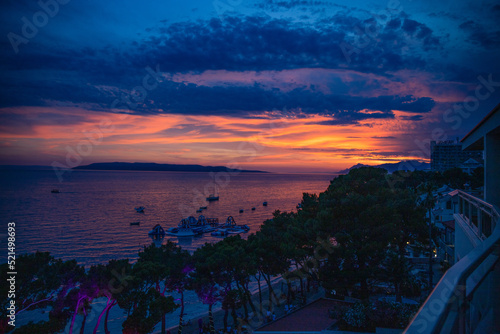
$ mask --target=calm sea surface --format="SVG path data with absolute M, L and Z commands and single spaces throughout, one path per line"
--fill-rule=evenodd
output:
M 0 215 L 4 231 L 0 231 L 0 245 L 2 253 L 2 262 L 6 262 L 7 246 L 7 222 L 14 221 L 16 225 L 16 254 L 47 250 L 54 256 L 65 260 L 74 259 L 87 267 L 93 264 L 104 263 L 111 259 L 136 259 L 139 250 L 152 242 L 147 233 L 156 224 L 160 224 L 165 228 L 176 226 L 182 218 L 189 215 L 200 216 L 196 211 L 201 205 L 209 207 L 200 214 L 223 221 L 229 216 L 233 216 L 238 224 L 248 224 L 251 228 L 250 233 L 257 231 L 264 220 L 271 218 L 274 210 L 291 211 L 300 202 L 303 192 L 318 193 L 325 190 L 335 175 L 313 174 L 277 174 L 243 173 L 236 175 L 214 177 L 207 173 L 99 171 L 74 171 L 65 174 L 63 182 L 59 182 L 53 171 L 0 171 Z M 194 292 L 188 291 L 185 297 L 187 319 L 195 320 L 207 312 L 207 306 L 200 303 Z M 187 238 L 167 237 L 161 241 L 172 240 L 191 252 L 206 242 L 218 242 L 221 238 L 205 235 L 200 237 Z M 86 322 L 85 333 L 92 333 L 99 314 L 106 304 L 105 298 L 98 298 L 92 302 L 92 310 Z M 110 311 L 109 326 L 112 333 L 121 333 L 122 322 L 126 319 L 126 314 L 116 306 Z M 17 320 L 19 326 L 34 321 L 47 320 L 47 313 L 36 310 L 23 313 Z M 212 192 L 217 182 L 221 200 L 209 203 L 204 198 Z M 175 326 L 178 322 L 180 308 L 167 316 L 167 327 Z M 145 213 L 141 214 L 135 211 L 136 206 L 145 206 Z M 253 281 L 250 285 L 251 290 L 256 291 L 257 285 Z M 75 321 L 79 333 L 80 314 Z M 97 332 L 104 333 L 102 321 Z M 140 222 L 140 226 L 131 226 L 130 222 Z M 51 189 L 58 189 L 61 193 L 51 193 Z M 262 205 L 263 201 L 269 202 L 267 208 Z M 249 234 L 241 234 L 245 239 Z M 221 306 L 216 304 L 215 311 Z M 159 331 L 158 324 L 155 333 Z
M 220 174 L 215 178 L 207 173 L 103 171 L 74 171 L 64 174 L 63 182 L 59 182 L 54 172 L 49 171 L 1 171 L 0 216 L 4 226 L 10 221 L 16 222 L 17 238 L 17 254 L 38 251 L 48 251 L 57 258 L 74 259 L 85 266 L 123 258 L 136 259 L 139 249 L 151 243 L 148 232 L 155 224 L 160 224 L 165 228 L 176 226 L 183 217 L 204 215 L 210 218 L 218 218 L 222 223 L 229 216 L 233 216 L 238 224 L 246 224 L 251 227 L 250 233 L 257 231 L 262 222 L 271 217 L 275 210 L 287 211 L 294 210 L 296 205 L 301 199 L 303 192 L 318 193 L 326 189 L 334 175 L 314 174 L 283 174 L 241 173 L 236 175 Z M 206 242 L 217 242 L 219 238 L 208 235 L 200 237 L 188 238 L 166 237 L 163 242 L 169 239 L 179 243 L 183 248 L 192 251 Z M 204 200 L 214 189 L 214 184 L 218 185 L 220 200 L 209 203 Z M 134 208 L 138 206 L 145 206 L 145 214 L 137 213 Z M 6 255 L 6 238 L 2 238 L 1 246 Z M 205 205 L 209 207 L 201 213 L 195 213 L 198 208 Z M 140 222 L 140 226 L 131 226 L 130 222 Z M 51 189 L 58 189 L 61 193 L 51 193 Z M 267 208 L 262 205 L 263 201 L 269 202 Z

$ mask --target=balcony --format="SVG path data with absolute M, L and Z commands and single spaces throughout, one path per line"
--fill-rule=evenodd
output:
M 494 320 L 500 318 L 500 302 L 498 298 L 500 291 L 500 226 L 497 224 L 500 218 L 499 211 L 495 206 L 464 192 L 459 192 L 459 212 L 455 216 L 456 222 L 460 224 L 466 224 L 465 228 L 474 234 L 469 237 L 476 240 L 477 244 L 462 258 L 446 272 L 412 321 L 406 329 L 404 333 L 500 333 L 500 322 Z M 457 248 L 462 245 L 455 243 Z
M 482 200 L 462 191 L 459 191 L 459 213 L 461 216 L 474 231 L 479 239 L 484 240 L 489 237 L 497 224 L 499 215 L 494 206 Z

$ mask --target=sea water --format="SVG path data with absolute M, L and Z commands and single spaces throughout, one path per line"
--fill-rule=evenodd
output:
M 5 232 L 0 231 L 2 252 L 7 255 L 6 228 L 8 222 L 16 222 L 16 253 L 20 254 L 38 251 L 49 251 L 54 257 L 66 260 L 75 259 L 87 268 L 94 264 L 105 263 L 111 259 L 129 259 L 133 262 L 137 259 L 139 251 L 152 242 L 147 232 L 158 223 L 165 229 L 176 226 L 183 217 L 203 215 L 208 218 L 217 218 L 224 223 L 228 216 L 233 216 L 237 224 L 246 224 L 251 228 L 249 234 L 241 234 L 244 238 L 258 230 L 263 221 L 270 218 L 275 210 L 286 211 L 295 210 L 304 193 L 317 193 L 325 191 L 335 174 L 298 174 L 246 173 L 223 174 L 183 172 L 107 171 L 74 171 L 65 173 L 61 182 L 52 170 L 26 170 L 10 171 L 2 170 L 0 174 L 0 216 Z M 191 253 L 206 242 L 218 242 L 220 238 L 207 234 L 200 237 L 185 238 L 165 237 L 162 242 L 172 240 Z M 186 317 L 194 319 L 206 311 L 207 307 L 199 302 L 193 292 L 186 295 Z M 109 325 L 113 332 L 121 332 L 121 323 L 126 317 L 116 305 L 110 314 Z M 19 325 L 27 321 L 43 318 L 38 311 L 20 317 Z M 178 322 L 177 313 L 168 316 L 167 328 Z M 214 192 L 220 196 L 219 201 L 206 202 L 204 198 Z M 89 318 L 85 332 L 91 332 L 96 321 Z M 144 213 L 137 213 L 134 207 L 145 206 Z M 103 301 L 98 299 L 93 306 L 96 311 Z M 195 212 L 201 206 L 208 206 L 200 213 Z M 60 193 L 51 193 L 56 188 Z M 129 225 L 138 221 L 140 225 Z M 6 262 L 6 257 L 2 257 L 2 262 Z M 265 200 L 269 205 L 263 206 Z

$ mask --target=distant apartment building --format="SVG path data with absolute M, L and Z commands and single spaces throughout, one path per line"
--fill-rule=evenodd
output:
M 472 159 L 482 166 L 483 156 L 482 151 L 466 151 L 462 150 L 462 144 L 457 141 L 450 140 L 441 142 L 431 141 L 431 170 L 443 172 L 445 170 L 458 167 L 463 169 L 463 164 L 470 159 Z

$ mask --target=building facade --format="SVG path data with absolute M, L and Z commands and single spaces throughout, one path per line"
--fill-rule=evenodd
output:
M 460 167 L 469 159 L 473 159 L 481 165 L 483 160 L 483 155 L 482 151 L 476 150 L 468 151 L 462 150 L 462 144 L 457 141 L 450 140 L 441 142 L 431 141 L 431 171 L 438 171 L 442 172 L 448 169 Z

